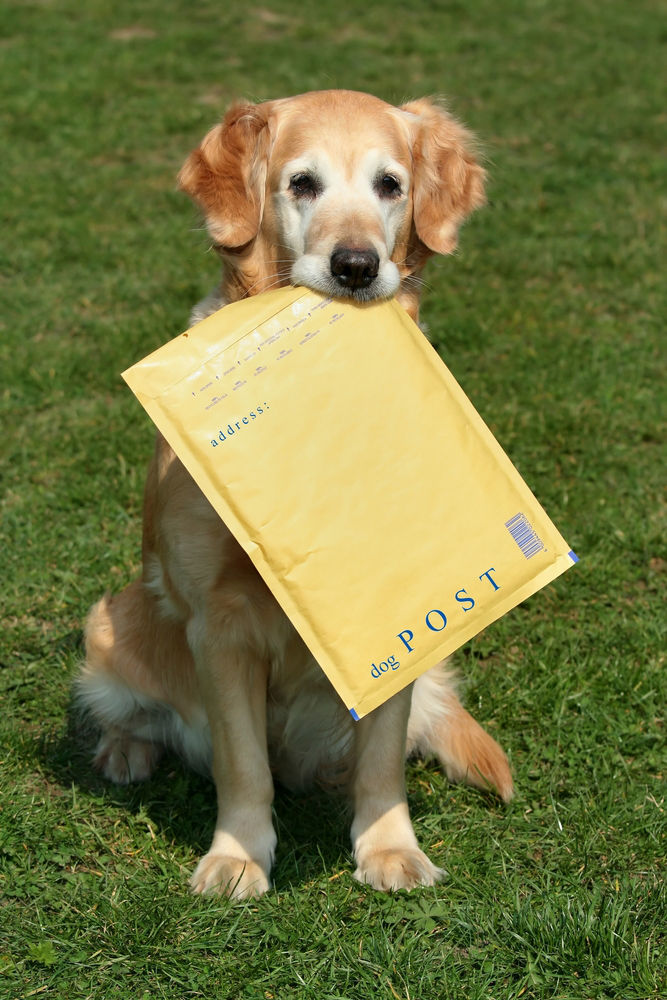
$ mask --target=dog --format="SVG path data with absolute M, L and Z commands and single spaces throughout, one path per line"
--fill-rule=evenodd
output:
M 107 595 L 92 608 L 86 624 L 86 658 L 78 678 L 78 699 L 102 730 L 93 761 L 108 779 L 119 784 L 148 778 L 165 746 L 178 750 L 192 766 L 212 772 L 217 792 L 217 819 L 211 846 L 192 874 L 191 887 L 197 893 L 221 892 L 235 898 L 258 896 L 268 890 L 276 842 L 271 813 L 275 780 L 301 790 L 315 784 L 347 787 L 353 810 L 351 833 L 356 878 L 382 891 L 434 884 L 443 874 L 419 848 L 409 816 L 404 777 L 406 753 L 438 758 L 450 779 L 493 790 L 507 802 L 514 792 L 506 754 L 461 705 L 447 664 L 439 664 L 360 721 L 355 723 L 247 557 L 160 434 L 144 491 L 143 575 L 115 597 Z M 221 285 L 195 308 L 191 320 L 198 321 L 227 303 L 288 284 L 303 285 L 329 296 L 365 301 L 395 297 L 417 322 L 422 268 L 430 256 L 454 251 L 460 225 L 484 200 L 484 174 L 467 131 L 435 102 L 423 98 L 397 108 L 368 94 L 326 90 L 258 104 L 236 103 L 190 155 L 180 173 L 180 186 L 203 211 L 210 237 L 223 262 Z

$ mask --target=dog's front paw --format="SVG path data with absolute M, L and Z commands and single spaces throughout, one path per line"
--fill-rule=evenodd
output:
M 435 866 L 422 851 L 416 848 L 407 848 L 403 849 L 390 849 L 373 851 L 360 860 L 354 876 L 357 880 L 369 884 L 378 890 L 387 891 L 397 889 L 411 889 L 417 886 L 432 886 L 446 876 L 445 871 Z
M 265 871 L 256 862 L 214 852 L 210 852 L 201 859 L 190 880 L 190 886 L 193 892 L 201 894 L 209 894 L 214 893 L 226 895 L 233 899 L 241 899 L 261 896 L 270 888 L 269 879 Z

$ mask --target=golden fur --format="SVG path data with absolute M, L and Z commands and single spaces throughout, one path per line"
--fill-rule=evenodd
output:
M 86 630 L 87 655 L 78 680 L 78 696 L 102 729 L 94 762 L 111 781 L 122 782 L 148 778 L 164 746 L 176 747 L 195 766 L 211 768 L 217 790 L 218 816 L 211 847 L 197 867 L 190 884 L 196 892 L 220 891 L 239 898 L 266 891 L 276 842 L 271 817 L 274 776 L 291 787 L 347 784 L 354 809 L 352 836 L 357 878 L 382 890 L 434 883 L 442 874 L 418 847 L 409 817 L 404 784 L 405 751 L 438 757 L 450 778 L 493 789 L 506 801 L 512 796 L 512 781 L 504 752 L 460 705 L 449 673 L 441 663 L 359 723 L 353 721 L 248 559 L 160 435 L 145 490 L 142 577 L 116 596 L 103 598 L 90 612 Z M 181 185 L 203 209 L 211 237 L 223 260 L 222 284 L 192 314 L 197 320 L 227 302 L 290 283 L 305 283 L 318 290 L 364 300 L 395 295 L 414 319 L 418 317 L 420 271 L 430 254 L 452 252 L 461 222 L 483 202 L 483 171 L 476 163 L 467 131 L 434 103 L 421 99 L 397 109 L 369 95 L 329 90 L 257 105 L 236 104 L 189 157 L 180 174 Z

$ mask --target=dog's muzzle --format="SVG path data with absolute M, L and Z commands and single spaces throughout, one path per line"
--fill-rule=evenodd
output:
M 330 263 L 331 274 L 338 283 L 347 289 L 355 290 L 369 287 L 377 279 L 379 268 L 379 254 L 373 249 L 357 249 L 337 246 L 331 254 Z

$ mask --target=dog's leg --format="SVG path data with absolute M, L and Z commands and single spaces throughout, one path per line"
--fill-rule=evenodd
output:
M 135 581 L 113 598 L 106 596 L 91 609 L 86 625 L 86 658 L 76 682 L 77 703 L 89 712 L 102 731 L 95 753 L 94 764 L 111 781 L 122 784 L 148 779 L 161 755 L 165 743 L 169 743 L 176 713 L 170 706 L 170 693 L 166 682 L 170 669 L 186 660 L 189 655 L 181 629 L 174 623 L 157 621 L 153 602 L 140 581 Z
M 411 689 L 407 688 L 355 724 L 356 768 L 352 783 L 354 818 L 351 832 L 354 855 L 357 863 L 356 878 L 382 890 L 412 888 L 418 885 L 433 885 L 444 873 L 432 864 L 418 846 L 409 815 L 405 789 L 405 739 L 411 699 Z
M 257 897 L 267 890 L 276 841 L 271 815 L 273 784 L 269 768 L 266 734 L 266 712 L 267 666 L 242 638 L 247 634 L 242 622 L 212 614 L 192 621 L 188 628 L 188 637 L 194 655 L 211 732 L 213 755 L 212 769 L 217 791 L 218 811 L 216 826 L 210 850 L 200 861 L 191 879 L 191 888 L 198 893 L 220 892 L 234 898 Z

